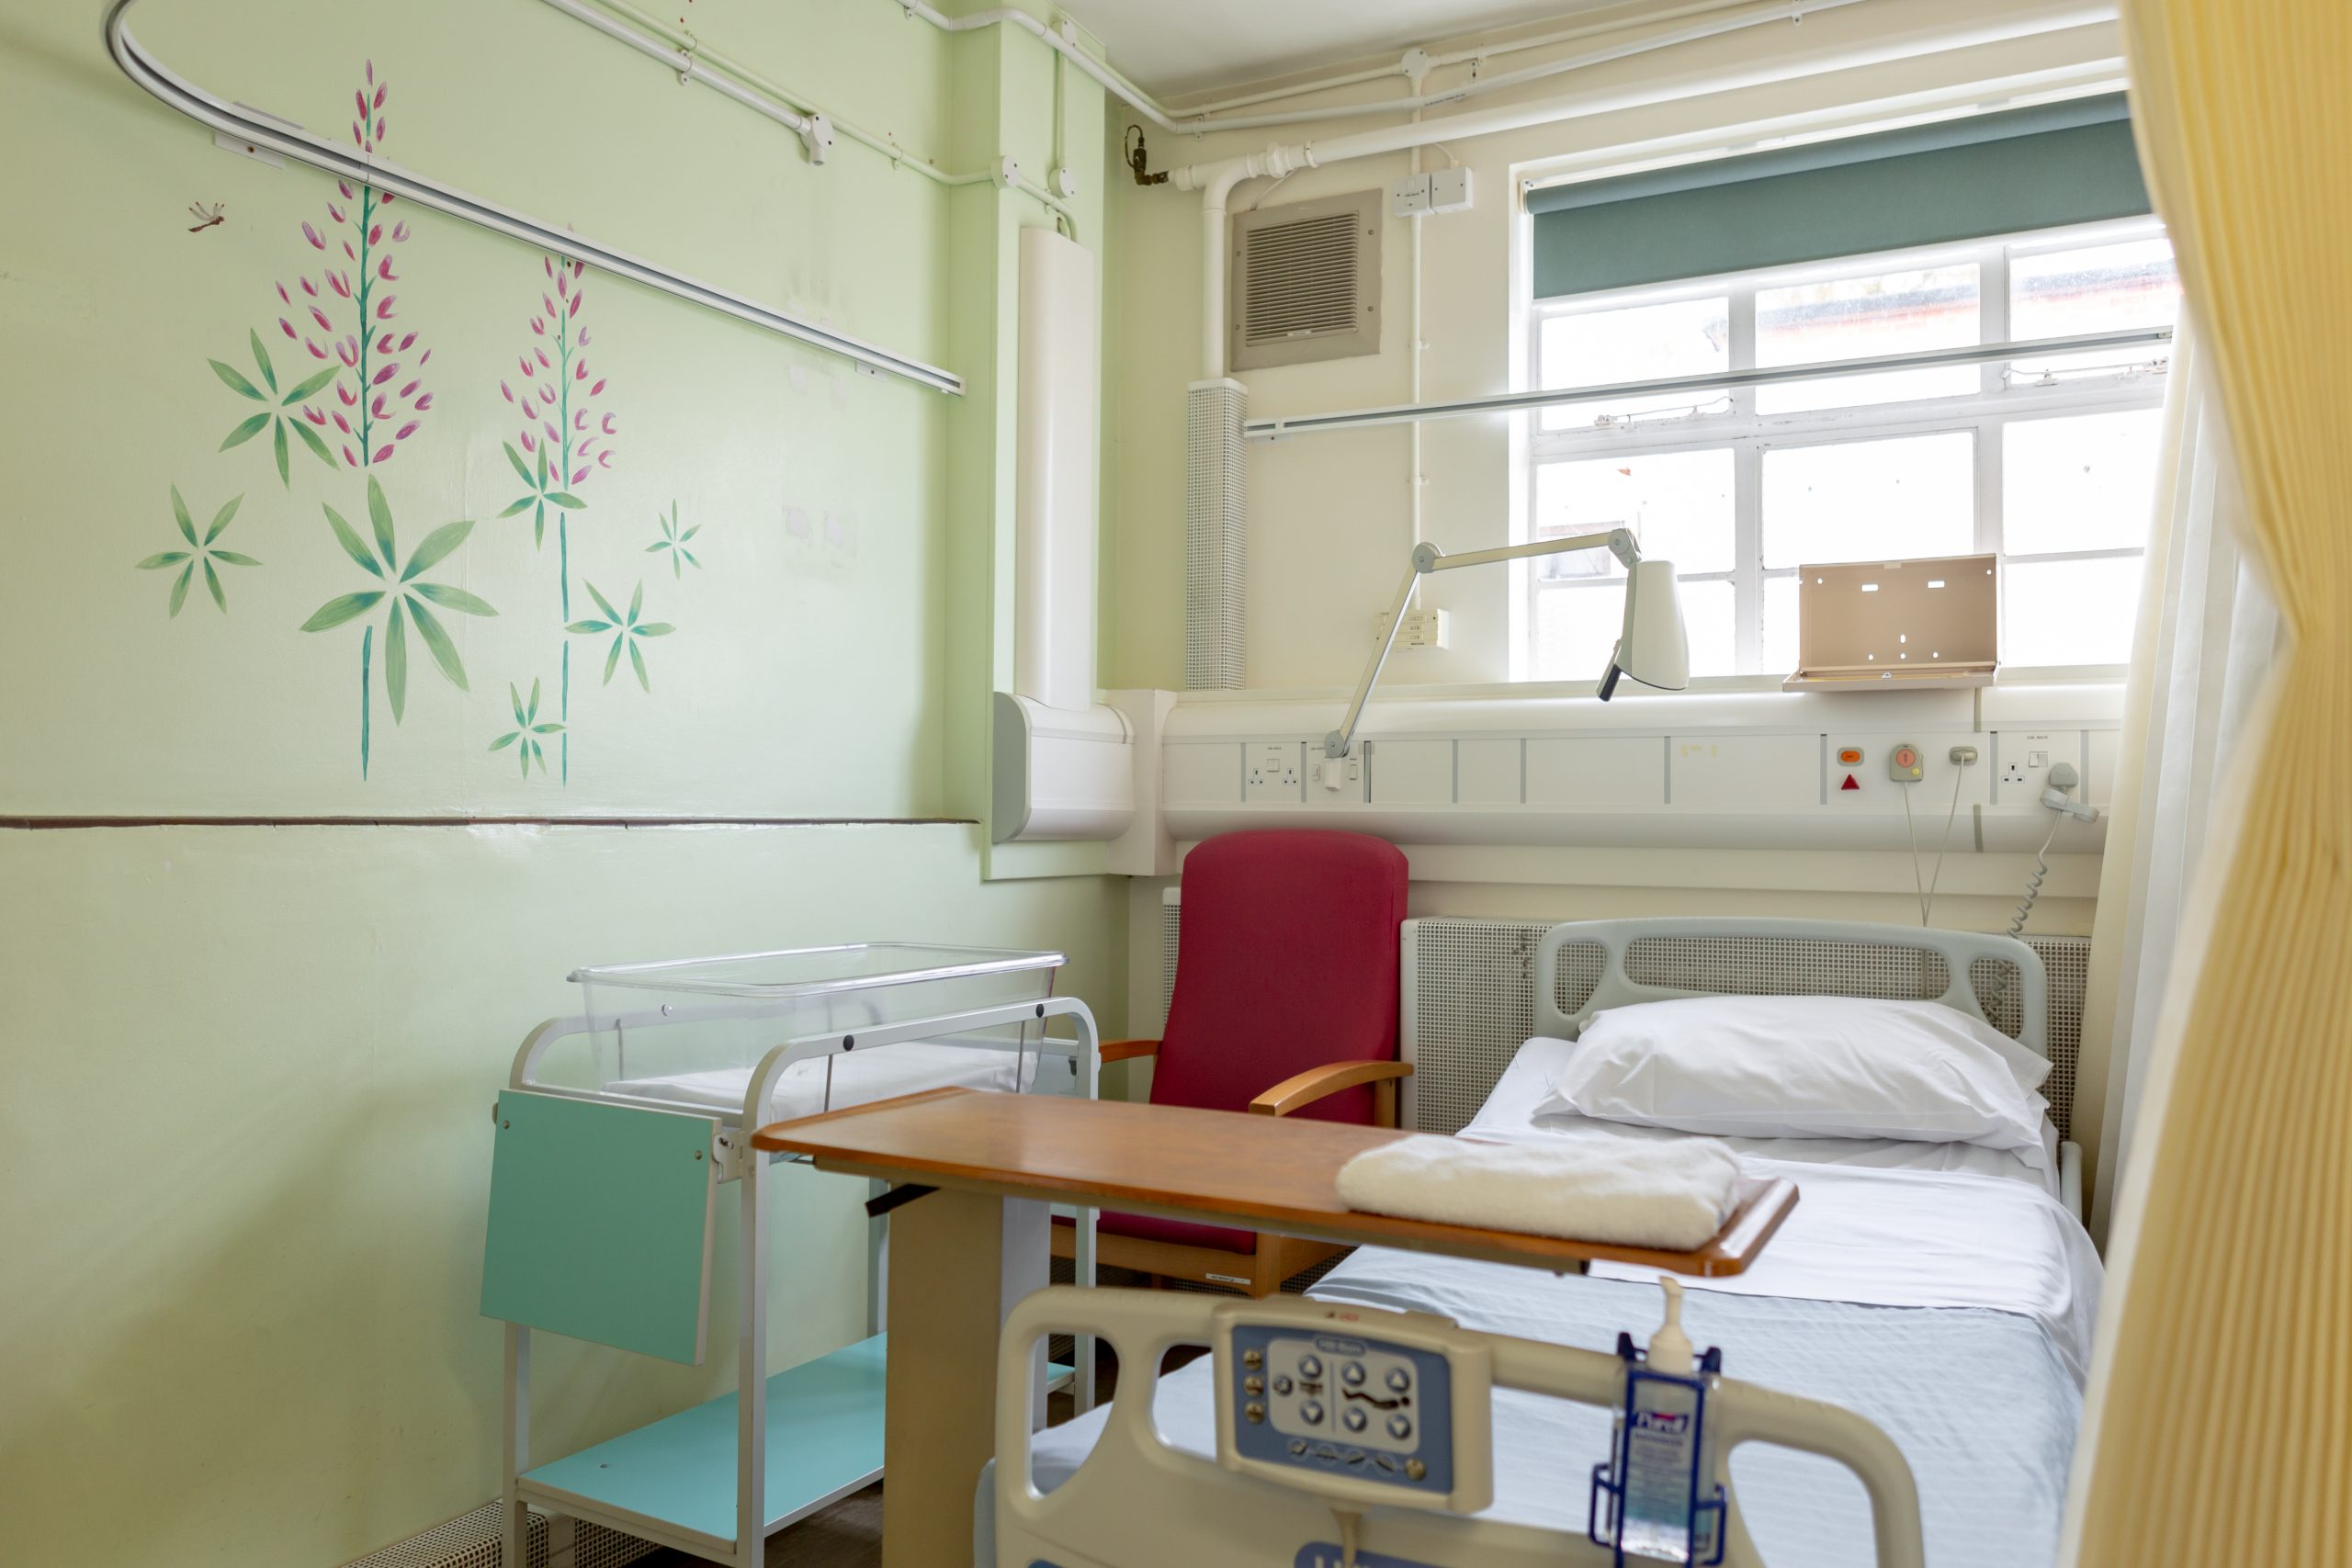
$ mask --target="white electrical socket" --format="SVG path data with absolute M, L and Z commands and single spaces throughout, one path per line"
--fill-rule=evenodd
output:
M 1450 612 L 1442 609 L 1407 612 L 1394 646 L 1395 649 L 1443 649 L 1450 647 Z M 1386 635 L 1389 617 L 1385 612 L 1374 617 L 1373 638 L 1375 643 Z

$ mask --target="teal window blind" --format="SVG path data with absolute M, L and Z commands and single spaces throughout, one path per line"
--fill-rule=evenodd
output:
M 2136 156 L 2125 99 L 2119 93 L 1531 191 L 1526 199 L 1533 222 L 1533 294 L 1546 299 L 2146 214 L 2153 209 Z

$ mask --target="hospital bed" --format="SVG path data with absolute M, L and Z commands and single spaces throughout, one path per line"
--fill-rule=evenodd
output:
M 1742 1138 L 1729 1140 L 1754 1173 L 1794 1179 L 1803 1200 L 1756 1266 L 1732 1280 L 1686 1280 L 1691 1337 L 1724 1349 L 1727 1373 L 1856 1411 L 1892 1435 L 1918 1480 L 1929 1564 L 2046 1563 L 2053 1558 L 2101 1275 L 2096 1252 L 2063 1197 L 2066 1159 L 2052 1129 L 2040 1154 L 1874 1139 Z M 1544 1112 L 1541 1106 L 1579 1029 L 1599 1011 L 1633 1003 L 1701 995 L 1873 994 L 1935 1002 L 1991 1022 L 2034 1052 L 2045 1049 L 2047 1009 L 2041 963 L 2021 942 L 1973 933 L 1772 919 L 1645 919 L 1573 923 L 1550 930 L 1532 957 L 1536 1035 L 1510 1056 L 1460 1136 L 1493 1142 L 1645 1138 L 1657 1131 Z M 1654 1275 L 1597 1262 L 1582 1279 L 1380 1247 L 1363 1247 L 1311 1290 L 1314 1301 L 1442 1314 L 1468 1328 L 1597 1350 L 1651 1313 Z M 1494 1395 L 1495 1500 L 1480 1517 L 1555 1531 L 1580 1530 L 1587 1504 L 1578 1478 L 1610 1446 L 1606 1413 L 1508 1389 Z M 1872 1562 L 1869 1511 L 1852 1477 L 1814 1457 L 1760 1446 L 1736 1455 L 1729 1469 L 1763 1562 L 1834 1568 Z M 1213 1367 L 1199 1360 L 1159 1382 L 1152 1406 L 1160 1431 L 1181 1451 L 1215 1452 Z M 1049 1491 L 1077 1472 L 1104 1430 L 1100 1411 L 1036 1435 L 1031 1455 L 1037 1485 Z M 991 1561 L 990 1483 L 982 1483 L 979 1561 Z M 1418 1049 L 1443 1051 L 1444 1031 L 1423 1026 Z
M 806 1363 L 771 1372 L 766 1348 L 775 1158 L 752 1149 L 749 1134 L 764 1125 L 942 1087 L 1096 1096 L 1100 1036 L 1083 1002 L 1053 993 L 1061 953 L 879 942 L 577 970 L 580 1010 L 540 1024 L 520 1046 L 498 1104 L 481 1310 L 506 1322 L 504 1495 L 509 1562 L 520 1562 L 528 1506 L 581 1518 L 741 1568 L 761 1563 L 767 1536 L 880 1475 L 883 1451 L 885 1219 L 868 1203 L 869 1335 Z M 541 1461 L 530 1443 L 530 1351 L 535 1328 L 693 1365 L 706 1357 L 718 1192 L 738 1189 L 737 1392 L 567 1456 Z M 1092 1279 L 1093 1213 L 1077 1213 L 1080 1279 Z M 1069 1379 L 1080 1404 L 1091 1406 L 1093 1356 L 1081 1352 Z

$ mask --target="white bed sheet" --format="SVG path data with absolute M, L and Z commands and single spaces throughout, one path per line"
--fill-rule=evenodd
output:
M 816 1114 L 828 1108 L 841 1109 L 944 1086 L 1005 1090 L 1043 1087 L 1052 1091 L 1065 1089 L 1073 1076 L 1067 1059 L 1026 1052 L 915 1041 L 876 1046 L 793 1063 L 784 1070 L 760 1121 L 763 1123 Z M 622 1079 L 605 1085 L 606 1091 L 720 1111 L 740 1111 L 750 1087 L 752 1067 L 744 1066 Z M 828 1097 L 827 1063 L 831 1062 L 831 1091 Z
M 1967 1144 L 1885 1139 L 1726 1137 L 1721 1141 L 1744 1157 L 1885 1169 L 1951 1172 L 2003 1178 L 2023 1182 L 2055 1197 L 2059 1190 L 2056 1130 L 2044 1119 L 2042 1160 L 2030 1162 L 2009 1152 Z M 1539 1115 L 1536 1111 L 1575 1043 L 1553 1038 L 1534 1037 L 1525 1042 L 1475 1118 L 1458 1135 L 1487 1142 L 1523 1141 L 1530 1136 L 1634 1141 L 1691 1136 L 1682 1132 L 1561 1114 Z

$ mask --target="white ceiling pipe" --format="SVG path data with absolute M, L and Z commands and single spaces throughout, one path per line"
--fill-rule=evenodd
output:
M 1414 112 L 1487 95 L 1596 65 L 1766 25 L 1794 24 L 1809 14 L 1864 3 L 1860 0 L 1770 0 L 1770 4 L 1716 17 L 1671 30 L 1654 33 L 1448 88 L 1369 105 L 1335 105 L 1191 122 L 1184 129 L 1194 130 L 1243 130 L 1392 112 Z
M 921 0 L 897 0 L 906 14 L 949 33 L 974 30 L 1002 23 L 1030 33 L 1064 56 L 1103 87 L 1135 107 L 1164 130 L 1175 131 L 1184 129 L 1147 93 L 1113 69 L 1087 54 L 1068 39 L 1024 12 L 1006 6 L 953 18 Z
M 1204 377 L 1225 376 L 1226 208 L 1230 190 L 1244 178 L 1287 175 L 1299 170 L 1545 125 L 1987 44 L 2113 20 L 2112 6 L 2089 0 L 2082 4 L 2008 18 L 1938 23 L 1806 58 L 1779 60 L 1728 70 L 1717 62 L 1612 89 L 1592 91 L 1353 133 L 1320 141 L 1272 145 L 1261 152 L 1175 168 L 1170 181 L 1179 188 L 1204 192 Z
M 1424 75 L 1436 70 L 1549 47 L 1603 33 L 1622 31 L 1632 26 L 1657 25 L 1692 16 L 1712 15 L 1754 4 L 1756 0 L 1696 0 L 1690 4 L 1644 14 L 1635 19 L 1624 17 L 1442 52 L 1431 52 L 1424 46 L 1406 51 L 1395 63 L 1261 89 L 1192 106 L 1182 112 L 1204 120 L 1230 110 L 1392 78 L 1412 79 L 1417 71 Z M 1372 113 L 1396 107 L 1388 103 L 1359 105 L 1359 112 Z

